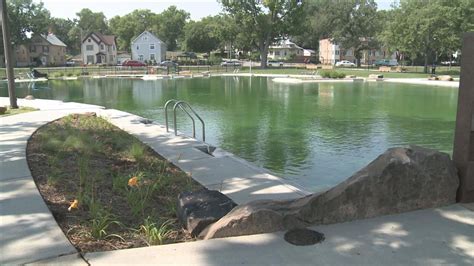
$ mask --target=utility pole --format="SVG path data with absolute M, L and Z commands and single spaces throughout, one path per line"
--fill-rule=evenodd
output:
M 8 83 L 8 90 L 10 101 L 10 108 L 14 109 L 18 109 L 17 101 L 15 93 L 15 89 L 14 74 L 12 58 L 12 45 L 10 41 L 9 23 L 8 19 L 7 10 L 6 0 L 0 0 L 1 2 L 0 9 L 1 7 L 0 13 L 0 17 L 3 35 L 4 55 L 5 57 L 6 71 Z

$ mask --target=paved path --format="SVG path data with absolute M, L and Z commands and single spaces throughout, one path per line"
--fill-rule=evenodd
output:
M 86 262 L 70 243 L 59 228 L 36 188 L 27 164 L 25 152 L 27 139 L 41 125 L 71 113 L 94 112 L 135 136 L 209 188 L 218 189 L 239 203 L 256 199 L 271 198 L 278 199 L 298 197 L 309 193 L 233 155 L 219 149 L 211 156 L 195 148 L 204 144 L 186 137 L 177 137 L 166 132 L 163 126 L 155 124 L 144 124 L 140 117 L 116 110 L 105 110 L 98 106 L 69 103 L 47 100 L 20 100 L 19 105 L 40 108 L 40 111 L 0 118 L 0 264 L 22 264 L 27 263 L 69 265 L 86 265 Z M 265 234 L 116 251 L 84 254 L 85 259 L 92 265 L 115 264 L 239 265 L 244 264 L 305 264 L 309 265 L 320 264 L 330 265 L 339 264 L 379 265 L 416 264 L 445 264 L 474 265 L 474 212 L 460 205 L 453 205 L 444 208 L 425 210 L 340 224 L 313 227 L 326 234 L 326 242 L 314 246 L 298 247 L 290 245 L 283 240 L 282 233 Z M 0 106 L 8 104 L 8 98 L 0 98 Z M 474 210 L 472 205 L 466 206 Z
M 47 108 L 43 111 L 38 111 L 0 118 L 0 225 L 0 264 L 20 264 L 48 258 L 77 253 L 76 249 L 72 246 L 56 223 L 53 216 L 44 202 L 31 176 L 26 159 L 26 142 L 36 129 L 48 122 L 71 113 L 99 110 L 98 107 L 84 106 L 80 110 L 76 104 L 62 105 L 60 110 L 50 110 L 60 107 L 52 102 L 40 102 L 43 108 Z M 4 97 L 0 101 L 0 106 L 3 106 Z M 48 111 L 48 103 L 51 105 Z

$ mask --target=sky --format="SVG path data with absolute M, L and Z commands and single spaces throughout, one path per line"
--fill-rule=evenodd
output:
M 131 12 L 135 9 L 149 9 L 155 13 L 159 13 L 168 8 L 169 6 L 174 5 L 179 9 L 183 9 L 190 13 L 191 20 L 197 20 L 210 15 L 218 15 L 221 11 L 220 4 L 215 0 L 177 0 L 173 1 L 165 0 L 34 0 L 34 2 L 38 2 L 42 1 L 53 17 L 66 18 L 72 19 L 76 17 L 75 14 L 83 8 L 88 8 L 95 12 L 103 12 L 108 19 L 109 19 L 116 15 L 122 16 Z M 375 0 L 378 4 L 379 9 L 389 9 L 393 0 Z

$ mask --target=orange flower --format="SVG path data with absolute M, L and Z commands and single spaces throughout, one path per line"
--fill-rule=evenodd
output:
M 76 198 L 72 203 L 71 201 L 70 207 L 69 205 L 68 211 L 71 211 L 73 209 L 77 209 L 78 207 L 79 202 L 78 201 Z
M 135 176 L 131 178 L 128 180 L 128 186 L 132 187 L 137 186 L 138 186 L 138 178 Z

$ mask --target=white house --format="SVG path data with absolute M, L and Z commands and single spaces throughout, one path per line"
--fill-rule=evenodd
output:
M 139 35 L 131 42 L 132 58 L 133 60 L 137 60 L 143 62 L 147 61 L 148 62 L 156 62 L 158 63 L 164 61 L 166 57 L 166 51 L 167 49 L 166 44 L 157 37 L 152 33 L 148 31 L 145 31 Z
M 291 58 L 300 58 L 304 56 L 304 49 L 289 40 L 284 40 L 280 42 L 269 47 L 268 55 L 268 59 L 275 60 L 287 60 Z
M 112 35 L 103 35 L 99 33 L 92 32 L 85 36 L 82 41 L 81 50 L 82 57 L 84 64 L 98 64 L 117 65 L 117 56 L 116 37 Z

